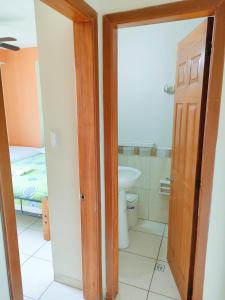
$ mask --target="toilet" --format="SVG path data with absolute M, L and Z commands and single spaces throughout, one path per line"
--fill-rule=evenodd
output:
M 138 222 L 138 195 L 136 194 L 126 193 L 127 207 L 128 223 L 128 227 L 136 226 Z

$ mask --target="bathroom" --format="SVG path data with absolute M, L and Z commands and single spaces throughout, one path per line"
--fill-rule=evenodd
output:
M 171 167 L 172 151 L 176 65 L 178 44 L 201 23 L 202 19 L 191 20 L 119 29 L 118 38 L 118 152 L 119 174 L 119 278 L 121 295 L 132 294 L 135 299 L 161 300 L 172 299 L 181 299 L 167 260 L 168 222 L 171 185 Z M 125 187 L 123 182 L 124 177 L 129 176 L 129 171 L 134 180 Z M 127 236 L 127 225 L 129 230 Z

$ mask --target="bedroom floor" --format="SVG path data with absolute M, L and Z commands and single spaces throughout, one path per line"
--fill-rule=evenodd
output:
M 52 255 L 51 242 L 44 241 L 42 233 L 42 223 L 41 219 L 17 214 L 17 227 L 19 244 L 21 268 L 24 294 L 24 300 L 59 300 L 63 299 L 70 300 L 83 300 L 82 291 L 54 282 L 52 262 Z

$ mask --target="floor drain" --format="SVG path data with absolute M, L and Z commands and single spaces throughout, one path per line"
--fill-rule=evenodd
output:
M 155 271 L 156 270 L 160 272 L 165 272 L 165 267 L 167 267 L 163 264 L 157 263 L 155 267 Z

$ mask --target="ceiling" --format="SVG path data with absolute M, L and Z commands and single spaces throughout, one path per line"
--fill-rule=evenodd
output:
M 34 0 L 0 0 L 0 37 L 13 37 L 17 39 L 17 42 L 10 42 L 11 44 L 16 45 L 22 48 L 33 47 L 37 45 L 36 32 L 35 16 L 34 7 Z

